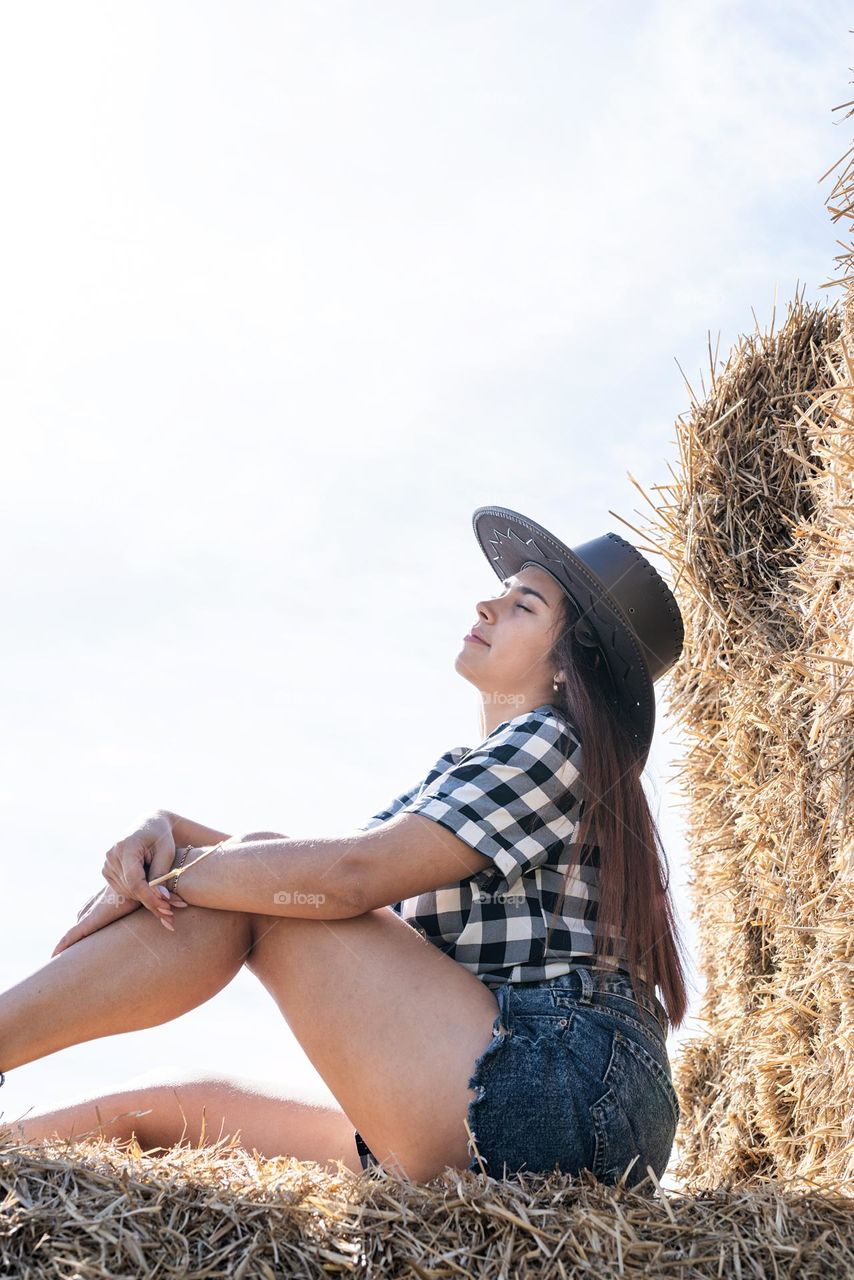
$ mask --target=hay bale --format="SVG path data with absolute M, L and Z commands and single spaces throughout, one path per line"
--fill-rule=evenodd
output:
M 666 701 L 688 744 L 676 781 L 686 803 L 688 840 L 705 988 L 700 1014 L 709 1034 L 684 1044 L 673 1071 L 682 1110 L 675 1175 L 696 1187 L 732 1187 L 775 1179 L 854 1190 L 854 807 L 851 803 L 854 731 L 854 281 L 844 306 L 790 304 L 782 327 L 740 338 L 721 372 L 712 363 L 710 391 L 676 422 L 680 467 L 654 507 L 651 542 L 673 565 L 674 589 L 686 624 L 685 652 L 670 677 Z
M 849 1198 L 769 1187 L 752 1192 L 692 1194 L 651 1186 L 651 1194 L 600 1184 L 587 1172 L 576 1179 L 562 1175 L 523 1175 L 504 1181 L 452 1169 L 423 1185 L 378 1170 L 363 1176 L 289 1158 L 268 1159 L 235 1147 L 233 1138 L 205 1147 L 177 1146 L 159 1155 L 146 1154 L 134 1143 L 90 1139 L 14 1144 L 8 1128 L 0 1133 L 0 1274 L 18 1277 L 179 1275 L 187 1280 L 227 1275 L 234 1278 L 361 1276 L 376 1280 L 386 1277 L 558 1277 L 719 1277 L 723 1275 L 854 1275 L 854 1209 Z

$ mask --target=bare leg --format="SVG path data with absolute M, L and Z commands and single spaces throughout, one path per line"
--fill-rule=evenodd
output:
M 73 944 L 40 969 L 0 995 L 0 1071 L 5 1072 L 78 1043 L 161 1024 L 173 1020 L 208 1000 L 232 980 L 255 945 L 254 917 L 248 913 L 186 906 L 173 913 L 174 932 L 169 932 L 143 907 Z M 278 837 L 275 832 L 252 832 L 230 838 L 236 841 Z
M 228 984 L 249 957 L 255 938 L 254 917 L 241 913 L 189 906 L 174 913 L 175 933 L 169 933 L 147 911 L 139 910 L 75 944 L 0 996 L 0 1068 L 7 1070 L 84 1041 L 156 1025 L 178 1017 L 206 1001 Z M 106 1094 L 81 1097 L 59 1108 L 40 1111 L 13 1122 L 0 1121 L 0 1130 L 11 1130 L 14 1141 L 34 1142 L 44 1138 L 79 1138 L 83 1133 L 121 1141 L 135 1134 L 143 1149 L 171 1146 L 183 1139 L 195 1145 L 239 1130 L 241 1144 L 268 1156 L 285 1154 L 326 1163 L 333 1172 L 339 1159 L 354 1173 L 361 1173 L 351 1122 L 339 1107 L 291 1098 L 286 1087 L 242 1077 L 209 1078 L 183 1073 L 164 1080 L 132 1081 Z
M 6 1072 L 75 1044 L 162 1024 L 178 1017 L 210 999 L 233 979 L 253 947 L 252 923 L 249 914 L 190 906 L 174 912 L 175 933 L 167 931 L 144 907 L 84 938 L 0 995 L 0 1070 Z
M 240 1146 L 268 1157 L 284 1155 L 325 1164 L 334 1173 L 338 1159 L 358 1175 L 363 1171 L 354 1143 L 354 1125 L 338 1106 L 291 1097 L 287 1086 L 273 1080 L 260 1080 L 243 1076 L 209 1077 L 188 1071 L 157 1078 L 136 1078 L 108 1095 L 83 1097 L 55 1110 L 41 1112 L 10 1124 L 15 1139 L 28 1142 L 55 1137 L 70 1139 L 84 1135 L 122 1141 L 134 1134 L 143 1150 L 171 1147 L 182 1142 L 198 1146 L 217 1141 L 220 1137 L 236 1135 Z

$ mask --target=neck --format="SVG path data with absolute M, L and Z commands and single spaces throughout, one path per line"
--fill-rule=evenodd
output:
M 511 697 L 503 698 L 498 695 L 491 694 L 482 696 L 480 716 L 482 740 L 501 724 L 551 701 L 549 695 L 533 695 L 529 697 Z

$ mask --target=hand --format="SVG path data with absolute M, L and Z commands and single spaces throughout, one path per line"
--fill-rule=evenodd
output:
M 154 890 L 146 903 L 122 893 L 118 893 L 109 884 L 91 896 L 78 913 L 77 923 L 63 935 L 51 954 L 52 958 L 82 938 L 144 905 L 148 906 L 152 899 L 156 905 L 155 912 L 168 929 L 171 915 L 168 904 L 185 907 L 189 905 L 175 894 L 166 895 Z M 165 817 L 158 814 L 147 820 L 129 837 L 115 845 L 108 856 L 124 846 L 125 853 L 134 848 L 141 849 L 141 866 L 152 866 L 152 878 L 160 872 L 162 865 L 168 871 L 174 859 L 174 842 L 171 825 Z
M 116 894 L 108 885 L 104 889 L 94 894 L 80 910 L 77 924 L 67 931 L 56 945 L 51 954 L 51 959 L 82 938 L 91 934 L 108 924 L 140 908 L 139 901 L 127 899 Z
M 143 906 L 161 919 L 169 915 L 168 904 L 188 906 L 177 894 L 170 893 L 165 886 L 151 887 L 149 881 L 169 872 L 175 859 L 176 848 L 170 821 L 162 814 L 158 813 L 148 819 L 131 835 L 121 840 L 108 851 L 102 872 L 117 899 L 129 900 Z

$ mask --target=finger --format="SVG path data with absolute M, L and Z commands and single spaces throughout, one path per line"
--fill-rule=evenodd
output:
M 156 837 L 153 847 L 153 851 L 156 856 L 162 849 L 166 849 L 171 846 L 173 852 L 175 847 L 174 842 L 174 838 L 170 832 L 164 832 Z
M 119 902 L 123 902 L 129 897 L 135 896 L 130 891 L 122 864 L 113 858 L 108 858 L 102 870 L 104 878 Z
M 122 903 L 126 900 L 127 894 L 125 888 L 116 878 L 112 873 L 104 875 L 111 894 L 107 895 L 107 900 L 112 905 L 116 903 Z
M 136 870 L 129 882 L 130 895 L 139 901 L 153 913 L 161 917 L 166 914 L 170 913 L 170 909 L 157 887 L 152 888 L 149 884 L 138 863 Z
M 134 846 L 126 841 L 120 841 L 109 853 L 103 869 L 103 876 L 116 894 L 133 897 L 130 888 L 132 877 L 139 865 L 139 855 Z
M 58 954 L 70 944 L 72 940 L 71 936 L 74 931 L 70 929 L 59 941 L 51 954 L 51 959 Z
M 100 890 L 95 892 L 79 911 L 78 914 L 78 921 L 84 916 L 96 899 L 100 894 Z
M 162 905 L 167 905 L 171 907 L 180 906 L 188 906 L 189 904 L 172 892 L 165 891 L 165 885 L 156 886 L 156 892 L 162 895 Z
M 108 856 L 102 867 L 102 876 L 115 892 L 123 892 L 121 885 L 122 870 L 121 865 L 114 857 Z
M 164 906 L 164 900 L 157 887 L 152 887 L 149 883 L 144 853 L 137 841 L 126 841 L 122 854 L 122 862 L 121 877 L 125 884 L 127 892 L 153 913 L 161 913 Z

